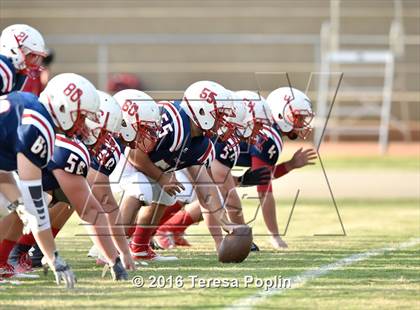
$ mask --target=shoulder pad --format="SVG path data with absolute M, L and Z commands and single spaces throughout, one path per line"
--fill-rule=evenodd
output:
M 176 106 L 172 103 L 164 101 L 159 102 L 159 106 L 163 108 L 162 119 L 162 133 L 166 133 L 166 131 L 172 131 L 173 137 L 173 141 L 170 147 L 169 151 L 172 152 L 179 150 L 183 143 L 185 134 L 184 129 L 184 125 L 182 117 L 179 111 Z
M 15 69 L 12 63 L 6 56 L 2 55 L 0 55 L 0 94 L 6 94 L 12 91 L 14 86 L 15 80 Z

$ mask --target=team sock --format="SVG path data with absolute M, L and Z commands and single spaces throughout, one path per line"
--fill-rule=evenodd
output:
M 9 255 L 13 248 L 16 243 L 16 241 L 12 241 L 7 239 L 5 239 L 1 241 L 0 246 L 0 264 L 4 264 L 7 263 Z
M 171 218 L 167 221 L 166 220 L 165 225 L 159 228 L 160 231 L 168 231 L 173 232 L 174 235 L 182 235 L 186 229 L 190 226 L 195 223 L 195 222 L 188 212 L 184 210 L 180 210 Z
M 134 252 L 138 252 L 146 250 L 149 246 L 150 241 L 152 236 L 155 231 L 155 227 L 146 227 L 139 225 L 137 225 L 135 229 L 134 233 L 132 237 L 131 248 Z
M 182 203 L 181 203 L 177 201 L 176 203 L 170 206 L 166 207 L 163 215 L 159 223 L 159 226 L 163 225 L 166 221 L 167 221 L 173 216 L 180 210 L 181 210 L 183 206 Z

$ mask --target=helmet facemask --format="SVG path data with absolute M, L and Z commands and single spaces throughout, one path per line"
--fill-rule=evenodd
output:
M 86 123 L 86 119 L 96 123 L 100 123 L 98 117 L 96 113 L 83 109 L 76 109 L 78 110 L 71 111 L 70 114 L 71 121 L 73 122 L 73 126 L 69 130 L 65 130 L 67 136 L 71 137 L 76 136 L 83 140 L 87 139 L 90 135 L 91 130 Z
M 293 127 L 292 131 L 296 133 L 298 137 L 302 139 L 306 139 L 312 131 L 311 123 L 315 114 L 311 111 L 306 109 L 293 109 L 289 103 L 285 107 L 283 115 L 284 115 L 284 120 Z
M 48 55 L 45 53 L 41 53 L 33 51 L 28 48 L 24 46 L 18 46 L 20 47 L 14 50 L 14 52 L 22 53 L 24 61 L 21 68 L 18 68 L 22 73 L 32 79 L 35 79 L 39 77 L 41 72 L 45 69 L 42 65 L 44 58 Z
M 45 57 L 37 54 L 31 53 L 25 56 L 25 69 L 21 71 L 27 76 L 32 79 L 35 79 L 39 77 L 41 72 L 45 69 L 42 65 L 43 60 L 44 58 Z
M 248 125 L 249 131 L 252 132 L 248 135 L 244 135 L 243 140 L 248 143 L 254 145 L 259 145 L 268 140 L 268 139 L 267 135 L 263 132 L 263 128 L 271 126 L 269 120 L 261 118 L 253 118 L 253 119 Z
M 234 122 L 231 120 L 237 116 L 233 108 L 226 107 L 218 108 L 211 112 L 211 114 L 215 120 L 213 128 L 209 131 L 211 135 L 215 135 L 219 136 L 219 141 L 225 142 L 230 139 L 235 144 L 239 143 L 239 131 L 244 129 L 243 125 Z
M 268 139 L 267 135 L 263 132 L 264 127 L 268 127 L 271 125 L 268 118 L 261 117 L 257 117 L 255 102 L 247 99 L 243 99 L 248 102 L 247 106 L 252 117 L 252 119 L 247 122 L 246 130 L 244 132 L 243 136 L 243 140 L 253 145 L 261 144 Z
M 107 126 L 106 122 L 102 125 L 98 122 L 92 121 L 91 119 L 87 118 L 85 121 L 88 132 L 88 136 L 84 139 L 83 138 L 83 143 L 87 146 L 93 156 L 97 155 L 103 146 L 106 145 L 108 150 L 112 152 L 115 150 L 112 146 L 114 144 L 112 140 L 113 134 L 111 131 L 107 130 Z
M 138 148 L 145 153 L 150 153 L 155 147 L 159 139 L 160 126 L 156 122 L 150 121 L 140 121 L 132 125 L 136 132 L 137 132 L 135 140 L 132 143 L 136 149 Z

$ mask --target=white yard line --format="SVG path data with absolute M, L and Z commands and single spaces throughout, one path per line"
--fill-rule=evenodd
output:
M 309 270 L 289 279 L 291 282 L 291 288 L 284 288 L 264 290 L 258 292 L 248 297 L 240 299 L 225 309 L 227 310 L 250 309 L 272 296 L 285 293 L 287 290 L 299 288 L 307 282 L 314 279 L 325 275 L 340 268 L 351 265 L 358 262 L 363 261 L 373 256 L 378 256 L 390 251 L 400 250 L 412 247 L 420 244 L 420 238 L 414 238 L 395 246 L 391 246 L 383 248 L 370 250 L 370 251 L 352 255 L 330 264 L 324 265 L 318 268 Z

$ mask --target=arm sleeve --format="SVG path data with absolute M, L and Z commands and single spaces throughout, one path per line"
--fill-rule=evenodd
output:
M 275 179 L 279 178 L 283 176 L 289 172 L 286 167 L 285 163 L 281 163 L 281 164 L 275 166 L 273 170 L 273 174 L 274 178 Z

